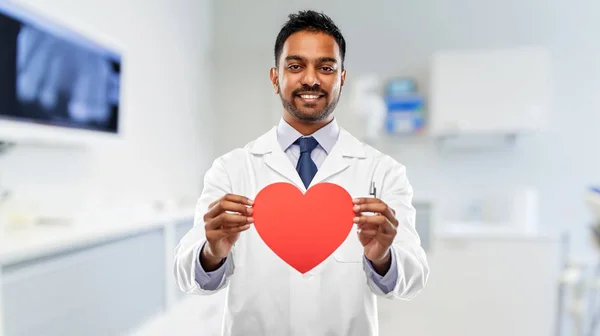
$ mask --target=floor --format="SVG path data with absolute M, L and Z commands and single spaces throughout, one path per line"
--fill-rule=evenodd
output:
M 182 336 L 219 336 L 221 327 L 221 319 L 223 308 L 222 302 L 225 299 L 219 295 L 213 296 L 193 296 L 187 297 L 182 300 L 169 312 L 153 319 L 131 334 L 130 336 L 169 336 L 173 335 Z

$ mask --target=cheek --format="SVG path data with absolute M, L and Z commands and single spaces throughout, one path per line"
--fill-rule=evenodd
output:
M 339 95 L 341 86 L 339 82 L 335 82 L 337 83 L 332 83 L 332 85 L 329 90 L 330 96 L 335 96 Z
M 287 98 L 290 99 L 292 98 L 292 94 L 295 89 L 295 87 L 292 87 L 288 85 L 281 85 L 280 90 L 281 91 L 280 93 L 282 96 Z
M 323 86 L 328 88 L 328 91 L 332 94 L 338 94 L 340 90 L 341 86 L 341 76 L 337 75 L 339 76 L 329 76 L 322 81 Z
M 291 91 L 290 89 L 289 91 L 288 85 L 289 85 L 287 80 L 283 79 L 284 80 L 280 80 L 279 83 L 278 87 L 279 89 L 279 93 L 284 96 L 288 96 Z

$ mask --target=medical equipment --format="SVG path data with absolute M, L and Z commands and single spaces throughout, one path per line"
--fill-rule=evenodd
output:
M 387 109 L 386 126 L 387 132 L 394 134 L 413 134 L 423 132 L 425 124 L 424 111 L 425 100 L 423 96 L 419 94 L 416 81 L 411 78 L 397 78 L 387 81 L 385 100 Z
M 568 253 L 564 249 L 562 253 L 564 260 L 561 274 L 558 284 L 558 306 L 555 335 L 558 336 L 568 335 L 573 336 L 588 336 L 584 332 L 586 309 L 586 274 L 589 268 L 589 262 L 581 261 L 566 260 Z
M 600 186 L 593 186 L 588 188 L 585 195 L 585 201 L 592 212 L 597 219 L 598 220 L 600 220 Z
M 116 143 L 121 139 L 123 131 L 122 123 L 123 117 L 121 86 L 121 75 L 125 48 L 121 43 L 81 26 L 76 29 L 65 26 L 52 17 L 41 15 L 30 6 L 10 1 L 0 1 L 0 22 L 3 38 L 0 42 L 0 48 L 3 52 L 3 78 L 8 78 L 7 85 L 3 85 L 0 100 L 0 141 L 31 144 L 78 145 Z
M 350 106 L 353 111 L 364 123 L 366 140 L 373 140 L 378 138 L 381 134 L 385 123 L 387 107 L 381 93 L 381 89 L 382 83 L 378 76 L 374 75 L 365 75 L 356 79 L 351 92 L 351 101 Z
M 379 138 L 383 132 L 394 134 L 405 134 L 409 135 L 421 133 L 425 126 L 425 118 L 424 113 L 425 99 L 418 91 L 416 80 L 409 78 L 393 78 L 384 83 L 378 75 L 368 74 L 357 78 L 351 90 L 351 96 L 350 109 L 364 122 L 365 134 L 365 140 L 373 140 Z
M 576 262 L 571 262 L 563 268 L 563 272 L 560 281 L 559 295 L 564 303 L 559 306 L 562 309 L 567 309 L 570 319 L 571 330 L 568 335 L 579 336 L 595 336 L 600 335 L 600 263 L 597 257 L 595 259 Z M 585 202 L 594 215 L 594 223 L 590 229 L 591 238 L 594 243 L 596 248 L 600 253 L 600 187 L 590 187 L 586 192 L 584 198 Z M 557 336 L 562 335 L 561 328 L 557 328 Z

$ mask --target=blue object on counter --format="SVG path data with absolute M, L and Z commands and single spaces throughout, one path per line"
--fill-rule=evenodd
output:
M 386 90 L 386 97 L 396 97 L 408 95 L 412 95 L 417 93 L 417 85 L 416 81 L 412 78 L 395 78 L 387 81 Z
M 425 125 L 425 121 L 423 113 L 424 107 L 424 97 L 414 94 L 413 95 L 400 97 L 388 97 L 385 99 L 387 108 L 386 131 L 390 133 L 401 134 L 412 134 L 417 133 L 423 130 Z

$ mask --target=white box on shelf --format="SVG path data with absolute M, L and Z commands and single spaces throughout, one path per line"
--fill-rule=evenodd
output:
M 432 271 L 427 286 L 420 295 L 410 301 L 378 299 L 379 322 L 382 336 L 397 335 L 397 329 L 408 335 L 489 336 L 518 336 L 553 335 L 557 305 L 557 289 L 560 272 L 560 241 L 553 235 L 485 234 L 469 233 L 436 235 L 433 251 L 427 254 Z
M 533 131 L 543 127 L 545 115 L 550 107 L 551 83 L 550 79 L 551 61 L 549 52 L 545 48 L 529 47 L 494 50 L 453 50 L 437 52 L 432 56 L 429 111 L 429 130 L 433 136 L 487 134 L 499 135 L 508 134 L 518 134 Z

